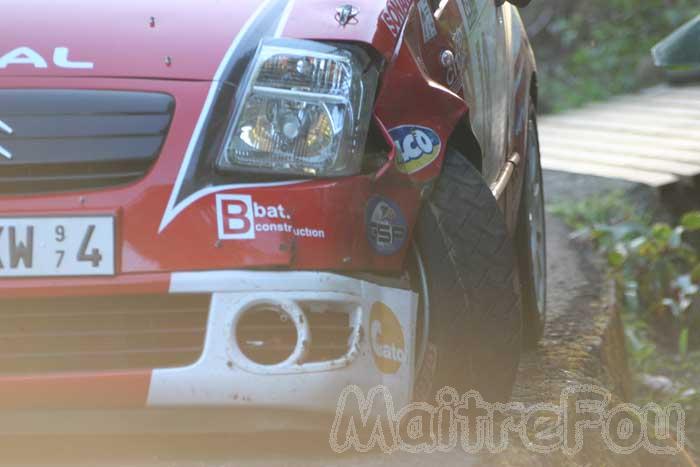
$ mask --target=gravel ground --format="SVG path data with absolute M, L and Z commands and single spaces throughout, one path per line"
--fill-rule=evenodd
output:
M 391 455 L 371 454 L 356 454 L 336 455 L 329 449 L 327 431 L 317 434 L 288 434 L 205 437 L 201 436 L 155 437 L 69 437 L 0 439 L 0 465 L 42 466 L 49 465 L 72 467 L 86 466 L 181 467 L 206 467 L 244 465 L 249 466 L 343 466 L 358 465 L 377 466 L 400 465 L 434 465 L 467 467 L 481 463 L 460 451 L 427 455 L 416 455 L 401 453 Z M 548 218 L 549 280 L 549 315 L 554 317 L 573 312 L 585 315 L 588 303 L 598 298 L 600 275 L 596 273 L 590 262 L 570 245 L 567 228 L 557 219 Z M 602 189 L 627 188 L 596 179 L 588 181 L 562 174 L 545 173 L 549 200 L 576 195 L 572 190 L 590 192 Z

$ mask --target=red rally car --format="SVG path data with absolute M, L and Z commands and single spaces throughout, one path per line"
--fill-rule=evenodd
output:
M 478 390 L 488 401 L 509 399 L 522 345 L 533 345 L 542 333 L 545 310 L 544 214 L 535 109 L 537 104 L 536 63 L 517 9 L 528 1 L 476 0 L 219 0 L 86 1 L 8 0 L 0 24 L 0 431 L 84 431 L 93 421 L 113 429 L 196 430 L 196 426 L 251 429 L 273 410 L 277 428 L 281 414 L 334 415 L 339 393 L 351 383 L 365 390 L 381 384 L 390 389 L 397 407 L 414 400 L 430 400 L 441 386 Z

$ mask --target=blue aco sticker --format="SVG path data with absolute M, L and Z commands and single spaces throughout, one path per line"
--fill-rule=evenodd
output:
M 432 130 L 425 127 L 404 125 L 389 130 L 389 133 L 395 144 L 397 149 L 397 158 L 396 162 L 398 170 L 407 174 L 412 174 L 425 168 L 435 161 L 439 155 L 442 147 L 441 141 L 438 135 Z
M 386 256 L 394 255 L 402 249 L 408 237 L 408 230 L 406 221 L 398 205 L 394 202 L 386 198 L 379 196 L 373 196 L 368 203 L 366 213 L 366 224 L 368 241 L 376 252 L 381 255 Z

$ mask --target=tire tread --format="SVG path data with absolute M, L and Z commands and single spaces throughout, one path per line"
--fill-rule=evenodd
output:
M 448 147 L 442 175 L 436 184 L 431 198 L 422 211 L 417 236 L 425 255 L 431 288 L 439 293 L 431 293 L 431 310 L 439 312 L 439 342 L 438 375 L 441 385 L 455 385 L 457 374 L 463 390 L 478 389 L 486 399 L 503 401 L 509 398 L 519 360 L 521 324 L 521 305 L 515 279 L 515 251 L 504 218 L 492 193 L 476 169 L 460 154 Z M 456 280 L 446 279 L 452 274 Z

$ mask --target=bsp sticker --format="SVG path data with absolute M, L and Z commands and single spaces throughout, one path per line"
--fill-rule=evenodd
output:
M 406 353 L 404 335 L 401 325 L 394 313 L 388 306 L 381 302 L 377 302 L 372 305 L 370 316 L 370 343 L 375 364 L 380 371 L 385 374 L 393 374 L 399 371 L 403 363 L 406 363 Z
M 441 151 L 442 145 L 441 141 L 437 134 L 432 130 L 426 127 L 405 125 L 394 128 L 389 131 L 398 151 L 397 156 L 397 166 L 400 171 L 407 174 L 412 174 L 426 167 L 436 160 Z
M 375 196 L 369 200 L 366 215 L 367 236 L 370 243 L 376 252 L 382 255 L 387 256 L 395 254 L 401 250 L 407 238 L 407 223 L 400 209 L 396 203 L 380 196 Z

